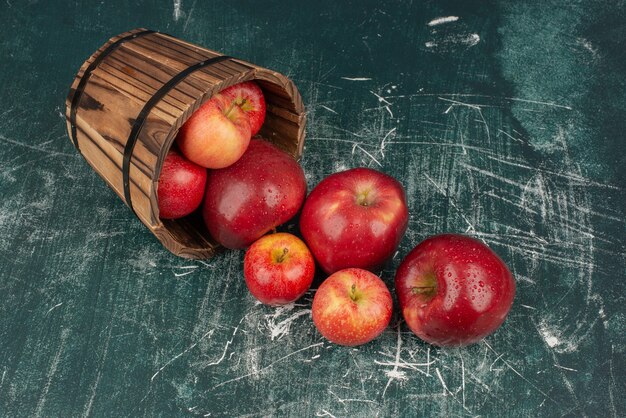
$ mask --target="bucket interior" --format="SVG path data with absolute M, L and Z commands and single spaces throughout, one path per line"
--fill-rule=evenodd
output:
M 283 86 L 275 81 L 278 74 L 270 71 L 266 74 L 258 71 L 249 79 L 256 82 L 262 89 L 266 103 L 266 118 L 259 135 L 291 154 L 298 160 L 302 153 L 305 117 L 300 98 L 292 83 L 280 75 L 287 86 Z M 157 236 L 169 250 L 178 255 L 189 258 L 209 258 L 222 247 L 212 238 L 202 218 L 202 205 L 193 213 L 185 217 L 172 220 L 158 218 L 158 204 L 153 210 L 154 219 L 159 220 L 154 232 Z M 170 134 L 166 142 L 156 171 L 157 179 L 153 188 L 155 195 L 154 201 L 158 201 L 156 194 L 158 187 L 158 179 L 164 157 L 175 142 L 175 138 L 179 128 L 174 128 Z M 197 107 L 210 98 L 209 96 L 200 99 Z M 182 125 L 190 115 L 180 119 L 178 126 Z M 228 86 L 224 85 L 222 89 Z

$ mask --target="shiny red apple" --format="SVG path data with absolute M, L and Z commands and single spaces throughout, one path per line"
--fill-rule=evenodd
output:
M 402 314 L 409 328 L 424 341 L 439 346 L 463 346 L 475 343 L 495 331 L 504 321 L 512 305 L 515 293 L 515 282 L 511 273 L 503 261 L 487 246 L 478 240 L 458 234 L 444 234 L 428 238 L 419 244 L 405 257 L 396 273 L 395 286 Z
M 306 182 L 303 170 L 296 160 L 289 154 L 264 139 L 252 139 L 247 150 L 237 162 L 227 168 L 209 171 L 203 209 L 203 217 L 206 225 L 213 238 L 225 247 L 235 249 L 247 247 L 267 232 L 291 219 L 299 210 L 306 194 Z
M 289 233 L 274 233 L 262 237 L 251 245 L 247 251 L 244 260 L 244 275 L 247 287 L 253 296 L 264 304 L 273 305 L 280 305 L 293 302 L 300 298 L 310 287 L 313 280 L 315 269 L 315 262 L 311 253 L 302 240 Z
M 214 169 L 227 167 L 238 160 L 247 148 L 251 137 L 251 130 L 249 117 L 241 108 L 233 103 L 231 99 L 221 94 L 217 94 L 198 108 L 180 129 L 177 138 L 178 145 L 183 155 L 188 159 L 204 167 Z
M 224 96 L 233 104 L 239 107 L 249 118 L 251 129 L 251 133 L 253 136 L 258 133 L 265 119 L 266 109 L 266 105 L 263 93 L 258 84 L 252 81 L 247 81 L 228 87 L 219 93 Z
M 396 179 L 383 173 L 367 168 L 357 168 L 330 175 L 317 185 L 305 201 L 300 220 L 301 233 L 322 269 L 329 274 L 345 268 L 356 267 L 374 271 L 381 268 L 386 261 L 392 256 L 400 242 L 407 227 L 408 215 L 404 189 Z
M 188 215 L 197 209 L 201 204 L 204 194 L 207 175 L 206 169 L 186 159 L 175 150 L 170 150 L 166 156 L 161 171 L 158 184 L 157 192 L 159 212 L 159 216 L 164 219 L 175 219 Z
M 374 339 L 381 334 L 388 325 L 391 317 L 393 303 L 390 293 L 385 284 L 378 276 L 366 270 L 353 268 L 338 271 L 327 278 L 320 286 L 314 296 L 312 307 L 312 317 L 315 325 L 320 333 L 330 341 L 340 345 L 353 346 L 364 344 Z

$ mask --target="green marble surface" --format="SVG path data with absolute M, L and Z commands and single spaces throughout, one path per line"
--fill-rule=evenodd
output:
M 0 6 L 0 391 L 0 416 L 326 416 L 330 417 L 421 416 L 626 416 L 625 373 L 626 168 L 626 6 L 624 1 L 417 1 L 405 2 L 101 1 L 1 1 Z M 484 240 L 504 258 L 515 274 L 519 293 L 504 327 L 479 344 L 463 349 L 438 349 L 420 342 L 396 316 L 380 339 L 356 349 L 333 346 L 317 333 L 310 318 L 311 290 L 298 304 L 278 309 L 258 305 L 248 293 L 242 276 L 243 251 L 227 252 L 203 263 L 169 255 L 76 152 L 67 136 L 63 101 L 80 64 L 109 37 L 138 26 L 150 28 L 280 71 L 293 79 L 302 93 L 308 113 L 306 149 L 302 162 L 310 188 L 331 172 L 364 165 L 395 175 L 406 186 L 412 218 L 398 253 L 381 276 L 391 286 L 395 269 L 407 251 L 430 234 L 460 231 Z

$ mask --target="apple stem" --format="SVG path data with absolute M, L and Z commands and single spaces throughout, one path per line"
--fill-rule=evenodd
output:
M 227 118 L 230 118 L 230 114 L 233 109 L 236 105 L 237 104 L 233 102 L 224 114 Z
M 356 301 L 356 285 L 354 282 L 351 287 L 350 298 L 354 301 Z
M 434 286 L 418 286 L 416 287 L 412 287 L 411 291 L 415 294 L 430 294 L 435 291 L 436 287 Z
M 364 190 L 357 194 L 357 204 L 361 206 L 366 207 L 371 203 L 369 198 L 368 197 L 370 190 Z
M 283 252 L 282 254 L 278 256 L 277 261 L 279 263 L 283 262 L 285 258 L 289 251 L 287 247 L 285 247 L 284 249 L 283 247 Z

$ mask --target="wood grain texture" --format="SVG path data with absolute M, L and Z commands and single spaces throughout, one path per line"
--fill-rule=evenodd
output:
M 84 62 L 72 84 L 66 103 L 68 132 L 90 165 L 122 199 L 126 201 L 123 176 L 124 166 L 123 158 L 139 116 L 150 100 L 184 71 L 190 72 L 164 94 L 148 112 L 132 149 L 128 171 L 130 205 L 138 217 L 169 250 L 179 256 L 204 259 L 211 257 L 219 247 L 209 234 L 200 217 L 192 216 L 179 220 L 161 221 L 158 212 L 157 191 L 160 168 L 178 130 L 194 111 L 214 94 L 226 87 L 243 81 L 257 80 L 264 91 L 267 104 L 266 121 L 260 134 L 299 159 L 303 152 L 305 118 L 304 109 L 299 92 L 291 81 L 279 73 L 234 59 L 227 59 L 189 71 L 194 65 L 223 56 L 217 52 L 205 49 L 161 33 L 146 33 L 146 29 L 135 29 L 113 37 Z M 72 137 L 72 116 L 76 119 L 76 139 Z

